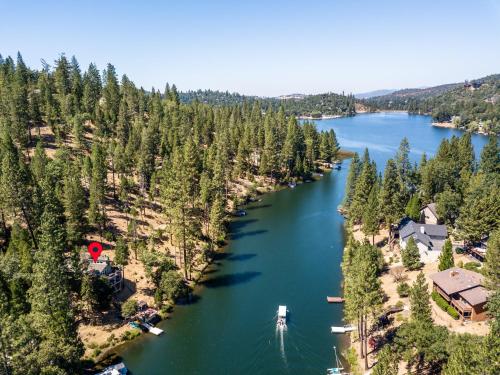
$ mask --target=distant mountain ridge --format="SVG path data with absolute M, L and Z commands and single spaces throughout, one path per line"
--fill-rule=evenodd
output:
M 391 94 L 396 91 L 398 90 L 394 89 L 378 89 L 380 90 L 375 90 L 367 92 L 355 94 L 354 95 L 356 99 L 369 99 L 369 98 L 381 96 Z

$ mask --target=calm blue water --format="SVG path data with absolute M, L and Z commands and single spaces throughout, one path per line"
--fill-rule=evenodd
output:
M 135 375 L 174 374 L 184 375 L 197 374 L 320 374 L 333 364 L 332 345 L 341 345 L 340 338 L 329 333 L 329 326 L 342 324 L 341 306 L 326 304 L 326 295 L 341 295 L 341 276 L 340 265 L 344 243 L 343 218 L 335 211 L 343 197 L 348 164 L 345 160 L 342 170 L 326 174 L 322 180 L 264 196 L 261 201 L 248 206 L 248 215 L 231 224 L 232 238 L 226 252 L 207 276 L 205 284 L 195 292 L 199 297 L 198 302 L 185 306 L 177 306 L 173 318 L 159 324 L 166 333 L 159 338 L 148 334 L 120 350 L 126 364 Z M 388 158 L 393 157 L 402 138 L 407 137 L 412 148 L 411 158 L 418 162 L 423 152 L 432 155 L 442 139 L 461 132 L 432 127 L 430 118 L 425 116 L 411 116 L 401 113 L 361 115 L 349 118 L 317 121 L 319 129 L 334 128 L 342 147 L 362 153 L 366 146 L 382 170 Z M 286 304 L 291 313 L 288 330 L 282 335 L 275 328 L 275 315 L 279 304 Z M 473 136 L 474 145 L 478 151 L 487 141 L 487 137 Z

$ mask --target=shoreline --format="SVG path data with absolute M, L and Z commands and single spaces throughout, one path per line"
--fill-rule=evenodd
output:
M 443 128 L 458 129 L 453 123 L 449 122 L 432 122 L 432 126 L 437 127 Z
M 300 115 L 302 116 L 297 116 L 297 119 L 300 120 L 322 120 L 333 119 L 345 117 L 349 116 L 347 115 L 323 115 L 320 117 L 316 117 L 308 116 Z
M 110 362 L 121 356 L 118 353 L 119 349 L 143 336 L 144 332 L 139 332 L 134 337 L 117 343 L 107 348 L 94 359 L 94 365 L 87 369 L 91 370 L 100 369 L 109 366 Z M 193 280 L 189 284 L 192 289 L 189 298 L 197 293 L 195 291 L 203 287 L 202 282 L 208 271 L 216 267 L 217 255 L 224 253 L 230 244 L 228 240 L 224 245 L 218 248 L 213 259 L 203 263 L 193 276 Z M 268 183 L 256 191 L 259 196 L 275 193 L 287 188 L 287 184 L 281 185 L 272 185 Z M 161 315 L 161 320 L 156 324 L 160 324 L 170 319 L 175 312 L 175 307 L 178 303 L 173 303 L 167 314 Z M 344 149 L 340 149 L 337 156 L 338 160 L 343 160 L 351 158 L 354 152 Z M 324 173 L 330 172 L 334 169 L 325 167 L 322 165 L 318 168 Z M 347 336 L 345 339 L 342 339 L 344 347 L 341 349 L 348 349 L 349 345 L 349 340 Z M 322 176 L 314 175 L 311 180 L 316 181 L 321 180 Z M 111 334 L 122 329 L 127 324 L 125 324 L 111 331 Z M 241 208 L 244 209 L 251 201 L 247 199 Z M 235 218 L 231 216 L 227 223 L 233 222 Z M 243 195 L 248 198 L 248 188 Z M 133 331 L 135 330 L 127 327 L 127 331 Z M 246 186 L 243 184 L 235 184 L 239 186 Z M 90 357 L 86 360 L 92 360 Z M 300 184 L 305 182 L 300 182 Z

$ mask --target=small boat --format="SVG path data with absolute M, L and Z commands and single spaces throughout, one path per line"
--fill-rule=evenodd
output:
M 138 323 L 134 322 L 129 322 L 128 325 L 133 328 L 137 329 L 141 329 L 140 325 Z
M 344 370 L 340 361 L 338 358 L 336 350 L 336 348 L 334 345 L 335 361 L 336 359 L 335 366 L 337 367 L 329 368 L 328 367 L 326 374 L 329 375 L 337 375 L 348 374 L 341 371 Z
M 330 303 L 342 303 L 344 302 L 344 298 L 340 297 L 333 297 L 327 296 L 327 302 Z
M 346 325 L 342 326 L 332 326 L 331 328 L 331 332 L 334 333 L 345 333 L 349 332 L 354 331 L 355 327 L 352 325 Z
M 287 307 L 283 305 L 279 305 L 278 310 L 277 327 L 282 328 L 283 328 L 286 326 L 287 316 Z
M 128 370 L 123 362 L 120 362 L 120 363 L 107 367 L 101 372 L 100 372 L 96 375 L 124 375 L 128 373 Z
M 246 211 L 242 210 L 238 210 L 234 212 L 234 215 L 238 217 L 246 216 L 247 215 Z
M 294 182 L 292 182 L 287 185 L 291 188 L 295 188 L 296 187 L 296 183 Z
M 341 164 L 336 164 L 335 167 L 336 170 L 341 170 Z

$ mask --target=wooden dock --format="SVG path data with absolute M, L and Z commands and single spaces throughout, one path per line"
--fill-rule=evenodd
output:
M 344 298 L 340 297 L 335 297 L 327 296 L 327 302 L 330 303 L 342 303 L 346 300 Z

